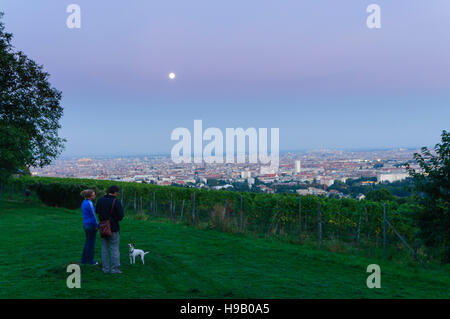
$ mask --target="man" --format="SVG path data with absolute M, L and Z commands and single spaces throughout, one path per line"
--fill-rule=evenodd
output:
M 110 220 L 110 223 L 112 235 L 110 238 L 101 238 L 102 269 L 104 273 L 115 273 L 120 274 L 120 253 L 119 249 L 120 233 L 119 221 L 123 220 L 124 214 L 122 204 L 120 200 L 116 198 L 119 190 L 118 186 L 111 186 L 108 190 L 108 194 L 98 200 L 96 210 L 98 214 L 100 221 Z M 111 254 L 111 264 L 108 253 L 109 249 Z M 112 210 L 111 209 L 114 201 L 114 206 Z

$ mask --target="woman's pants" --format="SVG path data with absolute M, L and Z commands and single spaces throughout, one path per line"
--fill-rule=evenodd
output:
M 83 251 L 82 255 L 81 264 L 94 264 L 94 256 L 96 237 L 97 230 L 95 225 L 83 225 L 86 235 L 86 240 Z
M 103 272 L 108 273 L 108 272 L 115 273 L 120 272 L 120 250 L 119 252 L 120 232 L 112 232 L 112 236 L 107 239 L 105 238 L 101 238 L 102 264 L 102 268 Z M 111 263 L 109 256 L 109 250 L 111 255 Z

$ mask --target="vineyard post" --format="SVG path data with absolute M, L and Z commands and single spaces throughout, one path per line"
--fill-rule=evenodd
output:
M 318 233 L 319 245 L 321 245 L 322 241 L 322 220 L 321 205 L 319 201 L 318 204 L 318 212 L 317 210 L 318 216 Z
M 154 215 L 156 215 L 156 192 L 153 192 L 153 200 L 152 207 Z
M 200 200 L 198 195 L 197 197 L 195 207 L 195 224 L 198 225 L 200 212 L 199 210 L 200 208 Z
M 123 186 L 121 189 L 121 201 L 123 202 L 124 193 L 123 192 Z
M 386 258 L 386 203 L 384 203 L 383 206 L 383 258 Z
M 134 192 L 134 211 L 136 211 L 136 189 Z
M 150 210 L 150 213 L 153 213 L 153 207 L 152 196 L 152 192 L 150 192 L 150 197 L 148 198 L 150 198 L 148 202 L 149 202 L 150 208 L 149 206 Z
M 177 203 L 176 199 L 173 199 L 172 210 L 171 218 L 173 219 L 175 218 L 176 210 L 176 201 Z
M 144 210 L 143 209 L 143 203 L 142 196 L 140 196 L 140 211 Z
M 176 210 L 176 200 L 173 205 L 173 211 L 171 215 L 171 219 L 174 219 L 175 218 Z
M 171 191 L 170 193 L 170 202 L 169 206 L 170 216 L 172 219 L 173 207 L 173 195 Z
M 367 239 L 370 240 L 370 230 L 368 226 L 369 224 L 369 220 L 368 215 L 367 208 L 365 205 L 364 209 L 365 213 L 365 227 L 367 230 Z
M 225 220 L 227 217 L 227 213 L 226 213 L 228 202 L 228 200 L 225 200 L 224 208 L 223 212 L 223 216 Z
M 197 196 L 196 203 L 195 218 L 196 216 L 196 225 L 198 225 L 199 224 L 199 220 L 201 213 L 200 196 Z
M 183 214 L 184 208 L 185 200 L 184 198 L 182 202 L 181 213 L 181 220 L 183 220 Z
M 277 208 L 278 224 L 278 232 L 281 236 L 281 215 L 280 204 L 280 200 L 278 200 L 277 204 Z
M 386 218 L 386 222 L 389 227 L 393 230 L 395 234 L 402 242 L 412 253 L 415 257 L 421 264 L 427 268 L 426 264 L 421 260 L 417 253 L 406 241 L 398 232 L 388 220 Z
M 299 199 L 299 207 L 298 224 L 299 230 L 298 237 L 299 243 L 302 243 L 302 225 L 301 220 L 302 210 L 302 206 L 301 201 L 302 197 L 300 194 Z
M 240 196 L 240 227 L 242 233 L 243 230 L 243 198 L 241 194 Z
M 308 227 L 307 222 L 307 211 L 304 211 L 304 226 L 305 234 L 307 234 L 307 225 Z
M 362 215 L 360 210 L 359 213 L 359 221 L 357 227 L 356 240 L 356 244 L 360 243 L 359 242 L 360 232 L 361 223 Z
M 192 196 L 193 200 L 192 198 L 193 201 L 192 212 L 192 224 L 195 224 L 195 192 L 193 192 Z

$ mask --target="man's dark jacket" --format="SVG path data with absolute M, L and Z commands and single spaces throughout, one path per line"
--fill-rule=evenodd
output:
M 110 220 L 111 230 L 113 232 L 118 232 L 120 229 L 119 225 L 119 221 L 123 220 L 124 214 L 123 209 L 121 201 L 114 196 L 108 194 L 99 199 L 98 200 L 96 206 L 96 211 L 99 217 L 99 221 Z M 111 214 L 111 209 L 114 199 L 116 199 L 112 213 Z

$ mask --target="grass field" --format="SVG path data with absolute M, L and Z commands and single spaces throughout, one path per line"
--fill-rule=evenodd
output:
M 202 230 L 179 224 L 169 223 L 159 220 L 140 220 L 128 215 L 121 224 L 121 260 L 123 275 L 103 274 L 96 266 L 82 266 L 81 289 L 68 289 L 66 285 L 66 268 L 68 264 L 79 262 L 84 241 L 81 212 L 64 209 L 46 207 L 39 204 L 1 199 L 0 207 L 0 298 L 450 298 L 450 283 L 449 268 L 439 267 L 424 269 L 420 264 L 401 265 L 391 262 L 320 250 L 268 239 L 256 238 L 249 235 L 223 233 L 213 230 Z M 370 289 L 366 287 L 367 264 L 378 263 L 381 267 L 381 289 Z M 127 243 L 135 241 L 136 247 L 151 251 L 146 257 L 146 264 L 129 265 Z M 100 260 L 100 243 L 97 239 L 96 260 Z

